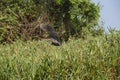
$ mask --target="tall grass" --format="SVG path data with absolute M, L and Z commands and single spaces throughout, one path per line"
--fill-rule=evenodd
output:
M 77 40 L 71 40 L 68 42 L 59 47 L 56 47 L 49 44 L 49 42 L 43 41 L 31 41 L 27 42 L 17 41 L 16 42 L 12 44 L 0 45 L 0 80 L 120 80 L 120 35 L 118 34 L 113 33 L 109 35 L 105 35 L 97 37 L 89 37 L 85 40 L 81 39 Z

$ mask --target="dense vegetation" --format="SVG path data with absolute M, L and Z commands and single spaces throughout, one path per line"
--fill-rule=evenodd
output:
M 39 30 L 36 26 L 37 25 L 44 22 L 44 23 L 48 24 L 56 29 L 59 34 L 63 40 L 68 40 L 70 36 L 79 37 L 81 37 L 82 36 L 83 28 L 87 28 L 88 32 L 89 31 L 97 24 L 99 17 L 99 6 L 94 4 L 94 3 L 89 0 L 8 0 L 1 0 L 0 5 L 0 42 L 12 42 L 19 38 L 27 40 L 31 39 L 35 39 L 35 38 L 39 39 L 41 37 L 38 35 L 42 35 Z
M 49 44 L 48 42 L 44 41 L 30 41 L 26 43 L 24 42 L 18 41 L 12 44 L 0 45 L 0 80 L 120 80 L 120 31 L 118 32 L 112 32 L 112 33 L 108 35 L 104 35 L 97 37 L 89 36 L 88 35 L 87 40 L 80 39 L 76 40 L 70 40 L 69 42 L 65 43 L 60 47 L 56 47 Z
M 99 6 L 94 4 L 91 0 L 1 0 L 0 3 L 0 80 L 120 80 L 120 30 L 116 30 L 110 29 L 109 33 L 105 33 L 103 28 L 98 24 L 99 16 L 99 10 L 100 12 Z M 41 40 L 41 36 L 45 35 L 39 31 L 41 30 L 36 26 L 41 23 L 45 23 L 55 28 L 58 33 L 63 41 L 62 46 L 57 47 L 50 44 L 46 40 Z

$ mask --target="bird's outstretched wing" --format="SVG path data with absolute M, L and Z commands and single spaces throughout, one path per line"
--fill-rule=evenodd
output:
M 43 23 L 39 25 L 41 30 L 43 30 L 43 31 L 48 33 L 49 35 L 50 40 L 51 40 L 53 45 L 60 46 L 61 44 L 60 38 L 56 32 L 55 29 L 50 26 Z

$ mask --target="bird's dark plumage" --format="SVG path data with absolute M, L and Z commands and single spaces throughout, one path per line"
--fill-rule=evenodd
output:
M 58 46 L 62 45 L 61 44 L 60 38 L 54 29 L 55 28 L 53 28 L 50 26 L 43 23 L 39 25 L 41 30 L 43 30 L 43 31 L 48 33 L 49 35 L 50 41 L 52 41 L 52 44 Z

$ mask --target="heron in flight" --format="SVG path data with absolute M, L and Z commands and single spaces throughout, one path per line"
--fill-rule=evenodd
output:
M 48 33 L 48 37 L 50 41 L 51 41 L 53 45 L 60 46 L 61 44 L 60 38 L 56 32 L 55 29 L 50 26 L 43 23 L 42 23 L 39 25 L 41 30 Z

